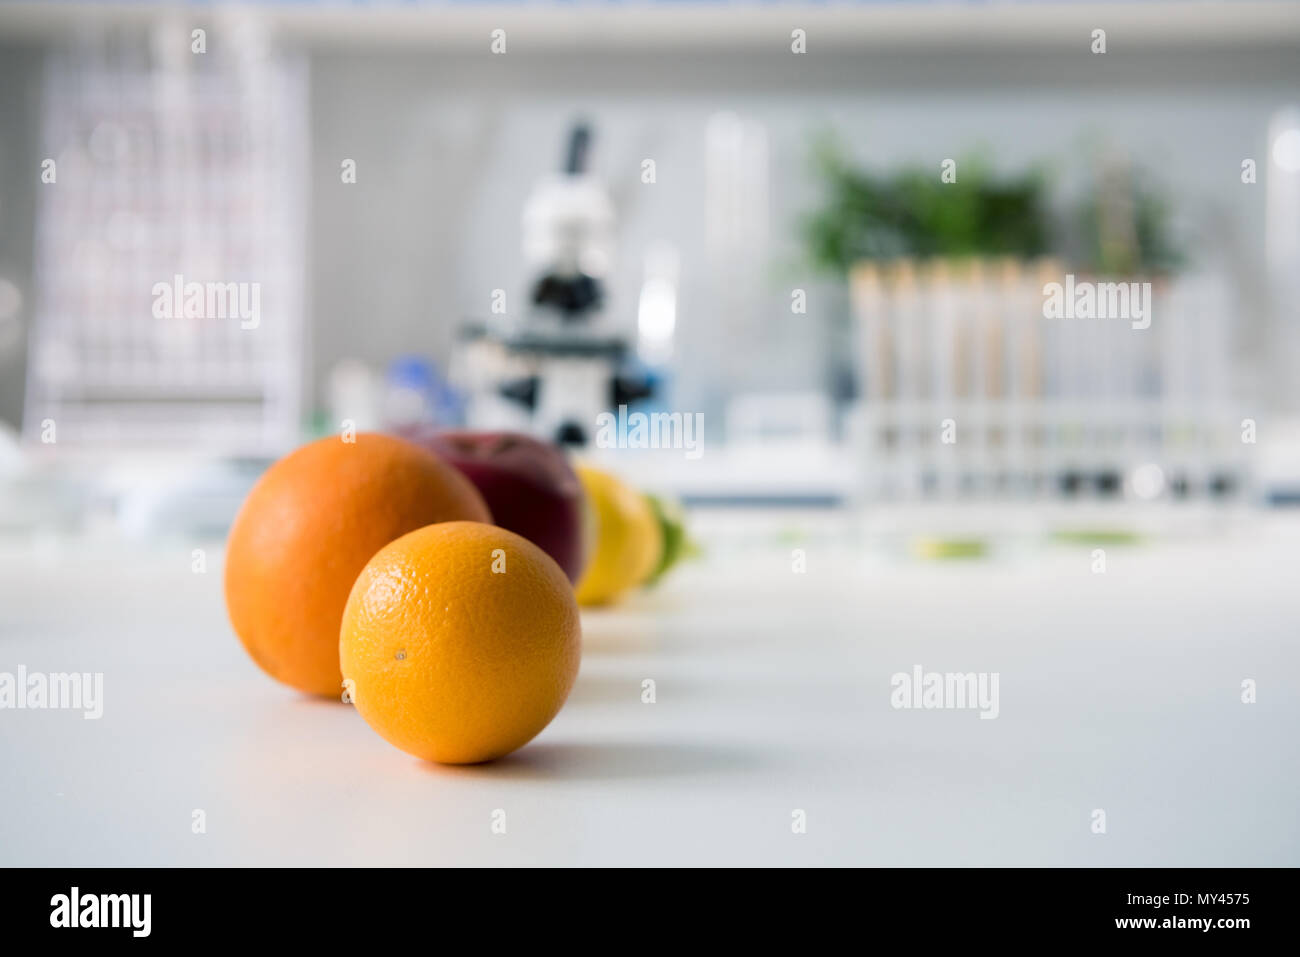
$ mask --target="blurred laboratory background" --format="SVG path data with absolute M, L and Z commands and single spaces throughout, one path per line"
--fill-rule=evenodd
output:
M 1300 14 L 1290 2 L 658 4 L 654 3 L 0 3 L 0 476 L 14 491 L 0 508 L 3 527 L 219 533 L 264 462 L 315 434 L 428 423 L 526 431 L 635 467 L 647 483 L 695 504 L 761 506 L 1082 502 L 1274 508 L 1300 496 Z M 597 415 L 619 409 L 704 416 L 703 454 L 596 447 Z M 1045 285 L 1150 282 L 1148 318 L 1045 318 Z M 185 314 L 183 285 L 230 286 L 256 314 Z
M 1300 5 L 1286 0 L 1024 0 L 263 0 L 247 3 L 0 1 L 0 669 L 103 674 L 106 719 L 23 710 L 1 736 L 0 859 L 31 864 L 563 862 L 1171 866 L 1300 863 L 1296 554 L 1300 553 L 1300 38 Z M 371 736 L 350 709 L 288 693 L 258 671 L 230 630 L 222 588 L 223 542 L 242 499 L 276 456 L 320 435 L 443 427 L 530 432 L 685 509 L 681 567 L 612 608 L 584 609 L 582 673 L 557 720 L 516 758 L 458 771 L 421 766 Z M 999 714 L 900 709 L 891 682 L 924 670 L 1002 678 Z M 509 806 L 509 841 L 476 823 Z M 191 832 L 192 808 L 210 813 L 212 835 Z

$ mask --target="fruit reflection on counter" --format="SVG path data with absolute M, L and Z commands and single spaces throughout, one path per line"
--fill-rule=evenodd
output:
M 643 493 L 610 473 L 584 465 L 573 470 L 559 449 L 518 434 L 424 433 L 401 436 L 368 433 L 324 438 L 297 449 L 271 466 L 251 490 L 232 526 L 226 551 L 225 592 L 232 627 L 255 662 L 273 678 L 299 690 L 349 700 L 380 735 L 402 750 L 435 762 L 472 763 L 498 758 L 532 740 L 560 710 L 576 677 L 581 651 L 578 605 L 607 605 L 656 580 L 691 550 L 679 507 Z

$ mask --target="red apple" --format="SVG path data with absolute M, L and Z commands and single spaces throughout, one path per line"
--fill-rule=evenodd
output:
M 583 569 L 583 491 L 562 450 L 523 434 L 464 431 L 439 431 L 428 429 L 407 434 L 407 438 L 433 451 L 465 474 L 483 495 L 497 525 L 525 537 L 547 552 L 575 584 Z

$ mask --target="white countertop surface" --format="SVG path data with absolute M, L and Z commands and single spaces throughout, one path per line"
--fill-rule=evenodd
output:
M 0 710 L 0 865 L 461 864 L 1300 865 L 1300 536 L 1295 518 L 1256 516 L 1231 531 L 1107 549 L 1107 573 L 1093 575 L 1089 546 L 1014 548 L 984 561 L 928 563 L 906 558 L 838 513 L 736 513 L 697 524 L 711 551 L 664 586 L 611 612 L 584 614 L 585 652 L 579 683 L 558 719 L 528 747 L 493 765 L 459 768 L 429 766 L 388 746 L 347 705 L 305 698 L 270 681 L 245 655 L 225 621 L 219 547 L 209 548 L 207 574 L 191 573 L 191 542 L 119 548 L 48 541 L 0 547 L 0 670 L 103 672 L 105 713 L 97 722 L 70 711 Z M 974 711 L 894 711 L 889 677 L 919 664 L 927 671 L 998 672 L 1001 714 L 982 721 Z M 1240 702 L 1245 678 L 1258 681 L 1258 703 Z M 1106 834 L 1090 832 L 1094 808 L 1106 812 Z M 795 547 L 806 551 L 807 573 L 790 570 Z M 646 678 L 656 681 L 657 703 L 640 701 Z M 792 833 L 793 810 L 806 811 L 807 832 Z M 491 830 L 495 810 L 505 810 L 506 834 Z M 193 810 L 205 812 L 206 832 L 192 832 Z

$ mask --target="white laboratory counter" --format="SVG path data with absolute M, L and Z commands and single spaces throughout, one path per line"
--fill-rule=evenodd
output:
M 1106 572 L 1094 574 L 1090 546 L 1009 549 L 984 560 L 927 564 L 850 533 L 842 515 L 745 512 L 696 521 L 710 554 L 618 610 L 584 615 L 585 655 L 577 687 L 557 720 L 527 748 L 493 765 L 457 768 L 427 765 L 390 747 L 345 704 L 308 699 L 273 683 L 248 660 L 225 621 L 219 549 L 209 550 L 205 575 L 191 571 L 193 542 L 124 548 L 48 541 L 0 547 L 0 670 L 103 672 L 103 716 L 91 721 L 74 711 L 0 710 L 0 865 L 546 864 L 1183 865 L 1300 865 L 1300 586 L 1300 531 L 1294 518 L 1254 516 L 1227 533 L 1107 549 Z M 974 710 L 904 710 L 891 707 L 891 675 L 923 671 L 998 673 L 998 717 L 986 721 Z M 1257 681 L 1256 703 L 1241 701 L 1246 679 Z M 655 681 L 655 703 L 642 702 L 645 680 Z M 1105 811 L 1105 833 L 1093 833 L 1097 810 Z M 791 570 L 801 548 L 807 571 Z

